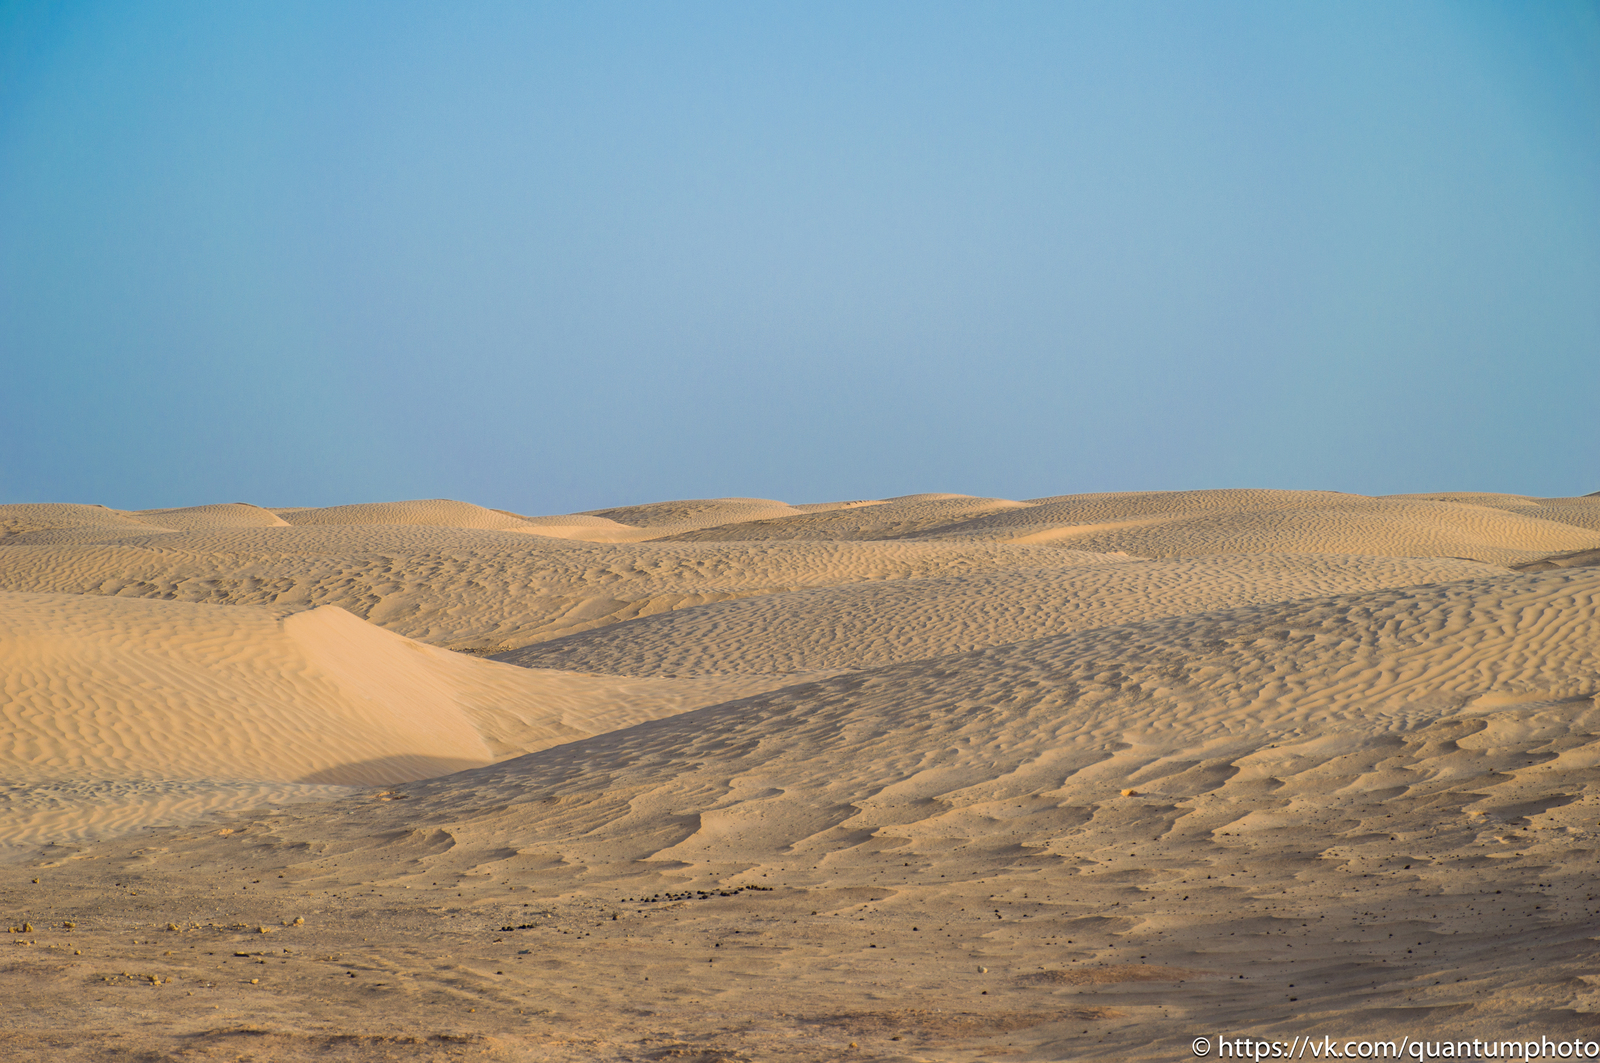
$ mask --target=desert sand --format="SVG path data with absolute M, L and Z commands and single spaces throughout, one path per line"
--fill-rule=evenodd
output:
M 138 512 L 68 504 L 0 505 L 1 892 L 9 922 L 0 1057 L 21 1060 L 1191 1060 L 1194 1037 L 1279 1041 L 1600 1039 L 1600 498 L 1446 493 L 1375 498 L 1319 491 L 1224 490 L 995 499 L 945 493 L 797 505 L 766 498 L 684 500 L 540 517 L 443 499 L 302 509 L 234 503 Z

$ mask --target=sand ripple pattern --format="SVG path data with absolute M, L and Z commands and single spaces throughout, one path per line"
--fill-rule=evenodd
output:
M 1141 620 L 1243 605 L 1480 577 L 1500 571 L 1489 565 L 1448 559 L 1371 558 L 1341 555 L 1257 555 L 1196 560 L 1098 564 L 1059 569 L 1014 569 L 938 579 L 882 581 L 740 599 L 671 612 L 540 643 L 502 655 L 498 659 L 529 666 L 634 675 L 798 672 L 867 668 Z
M 1410 714 L 1525 685 L 1531 697 L 1581 697 L 1582 674 L 1541 676 L 1587 643 L 1582 623 L 1567 626 L 1553 654 L 1533 607 L 1495 622 L 1540 646 L 1519 678 L 1478 676 L 1465 646 L 1491 645 L 1470 619 L 1487 605 L 1418 605 L 1451 587 L 1523 586 L 1524 575 L 1484 580 L 1485 561 L 1581 554 L 1600 540 L 1577 520 L 1547 520 L 1529 513 L 1589 514 L 1597 500 L 1490 496 L 1372 499 L 1322 492 L 1224 491 L 1051 497 L 1027 502 L 944 494 L 790 507 L 766 498 L 691 501 L 536 519 L 446 500 L 278 511 L 237 503 L 133 513 L 76 505 L 0 506 L 0 628 L 11 778 L 34 781 L 226 779 L 318 785 L 409 780 L 571 743 L 575 754 L 608 733 L 646 742 L 663 720 L 688 711 L 704 726 L 706 706 L 804 705 L 783 738 L 747 739 L 764 750 L 805 739 L 847 691 L 893 688 L 896 709 L 869 699 L 840 727 L 856 738 L 915 728 L 939 704 L 968 705 L 987 735 L 914 740 L 976 742 L 958 776 L 980 778 L 1017 749 L 1044 761 L 1110 741 L 1097 716 L 1149 698 L 1150 720 L 1123 724 L 1187 734 L 1358 722 L 1357 729 L 1409 727 Z M 1028 740 L 993 728 L 1035 696 L 1064 719 Z M 1403 628 L 1400 608 L 1447 619 L 1416 629 L 1418 650 L 1373 657 L 1374 639 Z M 596 542 L 529 532 L 535 526 L 697 538 L 693 541 Z M 1303 620 L 1314 595 L 1363 594 L 1360 618 Z M 1238 660 L 1216 660 L 1212 645 L 1267 614 L 1279 611 Z M 444 652 L 439 646 L 504 653 L 531 669 Z M 826 757 L 878 755 L 846 742 Z M 909 758 L 942 763 L 955 754 L 921 749 Z M 1539 578 L 1583 580 L 1582 569 L 1555 569 Z M 691 733 L 677 754 L 710 755 Z
M 191 823 L 213 815 L 234 814 L 300 803 L 336 800 L 355 791 L 351 787 L 204 778 L 200 779 L 71 781 L 0 784 L 0 822 L 5 825 L 0 847 L 0 860 L 29 855 L 43 847 L 48 858 L 52 846 L 72 846 L 120 836 L 158 825 Z M 92 817 L 84 814 L 85 808 L 95 809 Z
M 1543 506 L 1518 505 L 1514 510 L 1477 504 L 1409 498 L 1370 498 L 1326 492 L 1240 490 L 1076 496 L 1043 500 L 1028 508 L 990 515 L 927 533 L 1033 542 L 1054 541 L 1096 551 L 1123 550 L 1146 558 L 1265 552 L 1341 553 L 1425 557 L 1456 557 L 1503 565 L 1531 560 L 1543 554 L 1599 547 L 1594 530 L 1569 518 L 1543 517 Z M 1567 514 L 1570 507 L 1554 506 L 1548 512 Z M 1600 514 L 1600 506 L 1587 505 L 1584 511 Z
M 732 550 L 720 543 L 601 544 L 502 531 L 415 526 L 329 526 L 240 528 L 132 535 L 120 530 L 110 541 L 0 547 L 0 588 L 24 591 L 102 595 L 295 609 L 334 605 L 395 633 L 441 646 L 499 652 L 571 632 L 722 600 L 847 583 L 936 577 L 996 569 L 1102 563 L 1119 559 L 1059 546 L 1036 547 L 986 542 L 757 542 Z
M 88 506 L 0 507 L 0 716 L 12 741 L 0 755 L 0 881 L 17 925 L 0 983 L 13 1005 L 0 1036 L 5 1057 L 74 1046 L 142 1058 L 249 1054 L 287 1060 L 460 1054 L 509 1059 L 1178 1059 L 1197 1031 L 1372 1033 L 1376 1036 L 1591 1035 L 1600 1004 L 1593 858 L 1600 844 L 1600 572 L 1592 500 L 1471 494 L 1375 499 L 1321 492 L 1240 491 L 1067 496 L 1023 502 L 941 495 L 789 506 L 767 499 L 712 499 L 536 519 L 453 503 L 345 507 L 332 518 L 234 505 L 130 515 Z M 596 672 L 519 667 L 440 647 L 492 650 Z M 402 792 L 344 785 L 407 779 Z
M 1156 795 L 1137 806 L 1156 816 L 1143 830 L 1249 829 L 1338 819 L 1341 807 L 1389 802 L 1401 810 L 1438 799 L 1503 821 L 1571 803 L 1542 771 L 1560 768 L 1564 788 L 1600 778 L 1600 709 L 1600 573 L 1549 572 L 1235 609 L 1090 631 L 824 679 L 544 751 L 434 785 L 437 800 L 471 805 L 587 795 L 565 806 L 558 834 L 601 838 L 592 859 L 783 860 L 896 836 L 920 848 L 998 834 L 1040 852 L 1105 815 L 1113 830 L 1122 788 Z M 1213 794 L 1228 804 L 1192 808 L 1174 803 Z

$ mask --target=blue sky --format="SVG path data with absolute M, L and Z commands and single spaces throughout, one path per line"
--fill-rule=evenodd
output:
M 1600 4 L 1590 3 L 430 3 L 84 3 L 0 4 L 0 501 L 78 501 L 136 509 L 224 501 L 308 505 L 443 496 L 540 514 L 675 497 L 758 495 L 802 502 L 944 490 L 1022 498 L 1067 492 L 1253 486 L 1353 491 L 1491 490 L 1556 496 L 1600 489 Z

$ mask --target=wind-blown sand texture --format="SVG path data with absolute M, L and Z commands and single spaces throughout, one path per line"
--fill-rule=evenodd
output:
M 1446 494 L 1374 499 L 1326 492 L 1221 491 L 1052 497 L 1025 502 L 942 494 L 795 506 L 767 499 L 688 500 L 539 518 L 443 500 L 293 510 L 233 504 L 134 513 L 82 505 L 0 505 L 0 711 L 6 720 L 0 882 L 12 924 L 0 1056 L 10 1059 L 982 1060 L 1189 1059 L 1191 1038 L 1595 1038 L 1600 1000 L 1595 864 L 1600 823 L 1600 499 Z

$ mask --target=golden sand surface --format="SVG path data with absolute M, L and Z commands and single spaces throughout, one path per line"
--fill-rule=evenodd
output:
M 571 515 L 527 516 L 445 499 L 294 510 L 233 503 L 135 513 L 57 503 L 0 506 L 0 893 L 7 922 L 0 1057 L 9 1060 L 1191 1060 L 1193 1038 L 1316 1039 L 1600 1039 L 1600 499 L 1450 493 L 1374 498 L 1326 492 L 1243 490 L 995 499 L 945 494 L 802 505 L 755 497 L 661 502 Z

